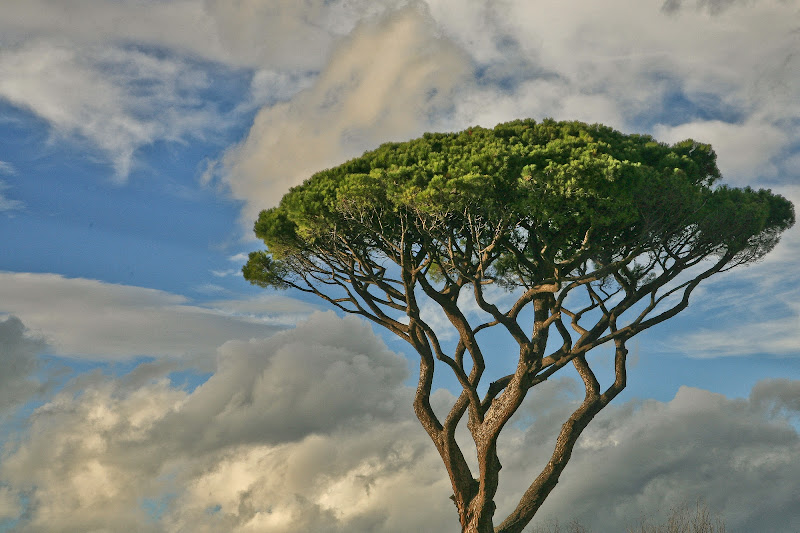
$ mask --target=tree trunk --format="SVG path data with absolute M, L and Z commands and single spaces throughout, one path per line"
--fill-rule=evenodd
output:
M 480 495 L 476 495 L 467 507 L 466 516 L 461 516 L 462 533 L 494 533 L 494 528 L 492 518 L 494 513 L 495 505 L 491 500 L 482 506 L 477 503 L 481 501 Z

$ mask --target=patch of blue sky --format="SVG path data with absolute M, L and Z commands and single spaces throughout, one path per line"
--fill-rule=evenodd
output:
M 24 203 L 25 207 L 10 216 L 5 215 L 0 226 L 0 240 L 6 244 L 0 269 L 13 271 L 50 272 L 77 277 L 86 277 L 109 282 L 139 285 L 179 292 L 208 281 L 210 269 L 227 266 L 228 245 L 239 241 L 241 231 L 237 221 L 241 204 L 211 189 L 198 186 L 200 167 L 204 158 L 217 157 L 225 145 L 244 134 L 246 121 L 226 139 L 214 142 L 183 144 L 161 141 L 139 149 L 137 166 L 125 185 L 114 184 L 110 178 L 112 172 L 108 161 L 96 159 L 91 150 L 78 155 L 68 147 L 48 144 L 46 126 L 30 114 L 18 111 L 0 130 L 0 143 L 5 149 L 0 158 L 14 167 L 15 175 L 3 175 L 8 187 L 5 194 Z
M 159 521 L 167 511 L 171 503 L 177 498 L 177 494 L 173 493 L 168 493 L 157 498 L 145 498 L 141 500 L 140 506 L 151 520 L 155 521 Z
M 653 75 L 657 85 L 664 85 L 664 90 L 660 105 L 641 109 L 634 115 L 627 118 L 630 123 L 643 131 L 650 131 L 655 125 L 676 126 L 695 121 L 707 121 L 716 120 L 728 123 L 738 123 L 746 119 L 746 111 L 740 107 L 724 101 L 724 95 L 708 92 L 687 92 L 681 85 L 681 81 L 660 75 Z
M 209 372 L 205 372 L 191 368 L 171 372 L 167 375 L 173 387 L 182 389 L 188 393 L 192 393 L 196 388 L 204 384 L 213 374 Z
M 124 383 L 125 379 L 139 379 L 138 371 L 152 379 L 157 379 L 163 376 L 169 379 L 172 387 L 179 388 L 190 393 L 209 379 L 212 374 L 206 371 L 194 368 L 186 364 L 161 360 L 152 357 L 142 356 L 120 361 L 99 361 L 70 358 L 49 355 L 41 357 L 41 364 L 36 376 L 39 381 L 45 383 L 50 383 L 49 394 L 56 393 L 73 380 L 82 376 L 98 374 Z
M 222 506 L 219 504 L 215 504 L 217 505 L 210 506 L 205 509 L 206 514 L 212 516 L 221 512 Z
M 502 59 L 475 65 L 473 72 L 474 81 L 480 87 L 489 87 L 508 95 L 513 95 L 523 83 L 536 79 L 553 79 L 558 77 L 557 73 L 547 71 L 532 62 L 526 54 L 520 52 L 518 43 L 512 37 L 504 37 L 499 40 L 497 47 L 502 54 Z

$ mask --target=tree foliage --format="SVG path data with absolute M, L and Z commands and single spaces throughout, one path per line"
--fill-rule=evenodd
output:
M 431 133 L 413 141 L 387 144 L 332 169 L 322 170 L 286 194 L 277 207 L 263 211 L 254 225 L 256 234 L 266 245 L 266 250 L 253 252 L 243 270 L 246 279 L 261 286 L 296 289 L 318 295 L 340 309 L 367 317 L 409 342 L 420 355 L 420 380 L 413 408 L 448 468 L 463 531 L 521 531 L 554 487 L 584 426 L 625 387 L 625 343 L 635 334 L 677 314 L 688 305 L 689 296 L 702 280 L 722 271 L 759 260 L 775 246 L 781 233 L 795 222 L 792 203 L 768 190 L 737 189 L 715 183 L 721 178 L 711 146 L 689 140 L 669 146 L 646 135 L 626 135 L 605 126 L 571 122 L 520 120 L 487 129 L 476 127 L 457 133 Z M 530 389 L 568 364 L 575 366 L 586 387 L 585 401 L 562 427 L 551 460 L 520 500 L 518 507 L 495 529 L 492 519 L 500 467 L 496 451 L 497 436 Z M 505 330 L 519 346 L 518 364 L 513 372 L 487 385 L 481 383 L 487 362 L 477 334 L 492 326 Z M 463 390 L 443 421 L 430 409 L 429 398 L 436 361 L 453 371 Z M 605 342 L 615 346 L 615 381 L 603 390 L 584 355 Z M 420 313 L 423 299 L 438 303 L 458 335 L 458 344 L 449 351 Z M 454 430 L 465 415 L 475 444 L 480 472 L 475 478 L 455 441 Z M 476 323 L 456 304 L 460 293 L 469 290 L 486 318 Z M 505 309 L 487 296 L 487 286 L 500 285 L 516 297 Z M 547 343 L 552 329 L 559 342 Z

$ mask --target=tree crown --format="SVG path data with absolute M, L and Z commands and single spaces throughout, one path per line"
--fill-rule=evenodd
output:
M 279 206 L 260 213 L 254 232 L 266 243 L 269 254 L 256 252 L 244 270 L 245 277 L 256 284 L 283 287 L 292 274 L 307 273 L 311 256 L 386 257 L 410 269 L 427 264 L 425 273 L 451 280 L 460 277 L 523 287 L 568 279 L 592 261 L 596 266 L 655 251 L 680 241 L 684 256 L 735 254 L 739 263 L 758 260 L 776 244 L 778 235 L 795 221 L 792 204 L 769 191 L 713 186 L 720 176 L 711 146 L 688 140 L 669 146 L 646 135 L 626 135 L 605 126 L 571 122 L 517 120 L 488 129 L 476 127 L 457 133 L 430 133 L 412 141 L 385 144 L 337 167 L 319 172 L 284 196 Z

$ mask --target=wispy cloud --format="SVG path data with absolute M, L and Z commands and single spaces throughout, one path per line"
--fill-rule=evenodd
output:
M 2 180 L 0 180 L 0 212 L 9 211 L 13 211 L 23 209 L 25 204 L 21 200 L 10 199 L 3 195 L 3 191 L 9 188 L 9 185 Z
M 17 172 L 14 166 L 10 163 L 4 161 L 0 161 L 0 174 L 13 175 L 17 173 Z
M 735 270 L 707 281 L 693 297 L 688 312 L 692 318 L 692 328 L 670 336 L 666 341 L 671 350 L 676 348 L 693 357 L 705 358 L 762 354 L 795 357 L 800 356 L 800 282 L 796 275 L 796 261 L 800 253 L 800 228 L 796 225 L 785 234 L 776 248 L 762 262 Z M 796 206 L 800 204 L 800 186 L 782 186 L 775 190 L 791 200 Z
M 0 97 L 45 119 L 59 137 L 87 141 L 91 147 L 97 146 L 112 162 L 116 179 L 123 182 L 131 171 L 137 150 L 158 140 L 179 141 L 192 137 L 202 137 L 213 127 L 224 128 L 230 120 L 212 106 L 200 100 L 198 93 L 209 88 L 210 82 L 205 71 L 188 61 L 172 56 L 158 56 L 133 48 L 105 46 L 64 45 L 42 40 L 4 49 L 0 53 Z
M 7 211 L 12 211 L 22 209 L 24 205 L 23 201 L 6 198 L 3 191 L 11 187 L 0 178 L 0 212 Z M 17 170 L 11 163 L 0 160 L 0 175 L 10 175 L 12 176 L 17 174 Z

